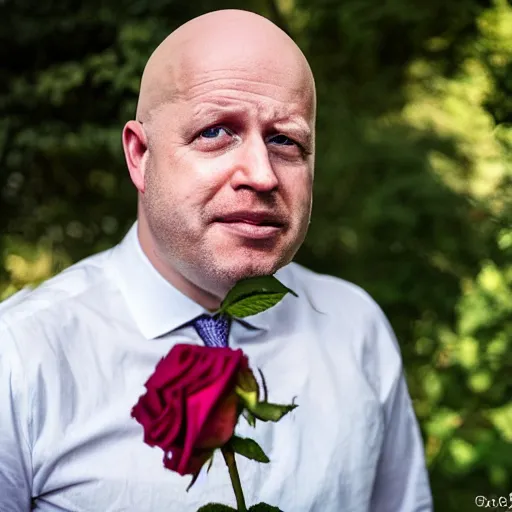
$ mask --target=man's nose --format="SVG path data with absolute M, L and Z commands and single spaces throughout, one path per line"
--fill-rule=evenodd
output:
M 278 179 L 275 173 L 270 160 L 267 145 L 264 140 L 255 138 L 244 143 L 237 154 L 236 169 L 232 177 L 232 185 L 234 189 L 243 188 L 250 188 L 258 192 L 269 192 L 278 188 Z

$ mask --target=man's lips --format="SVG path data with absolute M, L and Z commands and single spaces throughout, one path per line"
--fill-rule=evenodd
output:
M 242 212 L 237 212 L 224 215 L 221 216 L 216 219 L 217 222 L 230 223 L 245 223 L 260 226 L 268 226 L 283 227 L 285 223 L 281 217 L 269 212 L 264 212 L 244 211 Z
M 243 211 L 229 214 L 218 217 L 215 221 L 221 224 L 227 229 L 236 234 L 245 238 L 258 239 L 264 239 L 276 236 L 285 226 L 285 222 L 280 217 L 268 212 Z

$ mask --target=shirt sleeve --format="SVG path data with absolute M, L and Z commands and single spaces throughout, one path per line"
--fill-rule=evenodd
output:
M 385 432 L 372 495 L 370 510 L 381 512 L 431 512 L 433 508 L 428 474 L 425 461 L 423 441 L 403 372 L 400 351 L 394 334 L 386 318 L 381 314 L 382 322 L 376 335 L 380 352 L 379 357 L 380 372 L 382 376 L 383 403 L 385 427 Z
M 27 512 L 31 510 L 31 453 L 28 438 L 28 419 L 27 398 L 24 388 L 24 380 L 21 361 L 18 355 L 14 341 L 8 329 L 0 321 L 0 511 L 19 512 Z

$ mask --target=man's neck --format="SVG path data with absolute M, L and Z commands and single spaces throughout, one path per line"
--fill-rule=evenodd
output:
M 149 229 L 141 223 L 142 218 L 138 223 L 137 232 L 138 239 L 142 250 L 152 265 L 160 274 L 165 279 L 174 287 L 186 296 L 209 311 L 215 311 L 220 308 L 221 299 L 196 285 L 184 276 L 176 269 L 175 269 L 159 254 L 158 249 L 150 234 Z

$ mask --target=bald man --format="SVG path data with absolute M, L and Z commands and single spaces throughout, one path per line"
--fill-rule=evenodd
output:
M 243 349 L 254 367 L 262 368 L 274 401 L 286 403 L 295 395 L 300 406 L 276 424 L 259 422 L 254 430 L 241 420 L 236 433 L 256 440 L 271 458 L 271 464 L 260 464 L 241 458 L 238 466 L 248 506 L 264 500 L 287 512 L 424 512 L 432 510 L 422 442 L 403 374 L 400 352 L 392 331 L 381 310 L 363 290 L 340 279 L 311 272 L 292 261 L 307 232 L 311 212 L 315 137 L 315 84 L 308 63 L 295 43 L 271 22 L 253 13 L 229 10 L 213 12 L 188 22 L 169 36 L 150 57 L 142 77 L 136 119 L 125 124 L 122 137 L 129 175 L 138 192 L 138 219 L 120 244 L 73 266 L 34 290 L 3 304 L 0 320 L 0 512 L 52 511 L 86 512 L 194 512 L 207 501 L 236 505 L 224 461 L 216 458 L 211 472 L 186 493 L 190 479 L 162 468 L 161 452 L 142 443 L 142 428 L 129 415 L 156 363 L 177 343 L 204 343 L 190 321 L 216 310 L 228 290 L 243 277 L 271 274 L 298 293 L 268 311 L 232 323 L 228 346 Z

